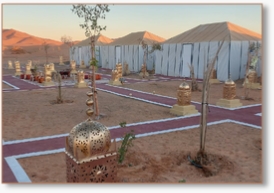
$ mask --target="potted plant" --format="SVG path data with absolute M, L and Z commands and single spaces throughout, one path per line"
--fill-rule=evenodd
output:
M 34 76 L 34 81 L 39 81 L 39 76 L 35 75 L 37 76 Z
M 95 79 L 97 80 L 101 80 L 101 75 L 99 74 L 95 74 Z
M 44 77 L 40 77 L 39 79 L 39 83 L 45 82 L 44 81 Z
M 30 80 L 31 76 L 30 74 L 26 74 L 25 78 L 26 80 Z

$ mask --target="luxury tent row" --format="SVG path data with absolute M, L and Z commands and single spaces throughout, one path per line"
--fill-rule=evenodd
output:
M 110 69 L 114 69 L 116 64 L 125 62 L 129 64 L 129 70 L 133 72 L 139 72 L 143 63 L 144 51 L 141 44 L 141 41 L 145 41 L 148 46 L 148 50 L 151 50 L 153 43 L 162 43 L 165 39 L 148 32 L 144 31 L 140 32 L 131 33 L 126 36 L 119 38 L 114 41 L 102 35 L 96 36 L 96 48 L 95 46 L 96 54 L 96 59 L 99 63 L 100 68 L 101 67 Z M 70 53 L 70 60 L 75 60 L 78 65 L 83 60 L 87 66 L 91 58 L 91 52 L 90 39 L 88 38 L 81 42 L 80 42 L 71 48 Z M 150 70 L 152 69 L 155 62 L 155 53 L 150 53 L 152 54 L 148 54 L 146 64 L 147 62 L 147 69 Z
M 127 63 L 131 72 L 139 72 L 143 63 L 144 51 L 141 44 L 142 40 L 146 42 L 149 52 L 154 44 L 158 43 L 162 46 L 162 50 L 157 50 L 147 55 L 147 70 L 155 69 L 155 74 L 159 74 L 168 76 L 185 77 L 190 77 L 190 71 L 188 65 L 193 64 L 196 78 L 203 79 L 203 72 L 205 67 L 214 57 L 222 41 L 225 41 L 219 53 L 215 64 L 215 68 L 217 72 L 217 78 L 221 81 L 227 80 L 230 74 L 233 80 L 244 78 L 248 56 L 249 44 L 254 42 L 257 46 L 261 44 L 261 35 L 229 22 L 222 22 L 220 23 L 203 24 L 189 30 L 171 38 L 166 40 L 156 35 L 146 31 L 131 33 L 123 37 L 119 38 L 113 40 L 102 35 L 96 36 L 96 58 L 99 62 L 99 66 L 108 69 L 114 69 L 117 63 Z M 70 59 L 75 60 L 78 65 L 83 60 L 88 67 L 91 56 L 89 38 L 72 47 L 70 51 Z M 257 75 L 261 77 L 261 60 L 260 57 L 256 66 Z

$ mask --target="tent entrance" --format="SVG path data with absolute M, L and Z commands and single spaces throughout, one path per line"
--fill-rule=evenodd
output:
M 81 51 L 81 47 L 79 47 L 78 50 L 79 56 L 78 54 L 79 58 L 79 64 L 81 64 L 82 59 L 81 54 L 82 56 Z
M 121 59 L 122 54 L 121 51 L 121 46 L 115 46 L 115 64 L 117 64 L 122 62 Z
M 102 62 L 100 60 L 100 47 L 99 46 L 95 46 L 95 57 L 98 62 L 98 67 L 102 67 Z
M 182 65 L 180 71 L 181 78 L 182 77 L 190 77 L 190 70 L 188 66 L 189 65 L 191 65 L 192 61 L 191 62 L 192 58 L 192 50 L 193 44 L 183 44 L 182 53 L 182 63 L 181 63 Z

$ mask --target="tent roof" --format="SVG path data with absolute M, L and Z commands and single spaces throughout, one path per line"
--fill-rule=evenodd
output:
M 165 41 L 164 43 L 191 43 L 195 42 L 214 41 L 222 41 L 223 39 L 228 40 L 234 40 L 238 41 L 249 40 L 261 40 L 261 35 L 247 29 L 231 23 L 229 22 L 219 22 L 221 23 L 216 23 L 206 24 L 200 25 L 185 32 L 171 38 Z
M 108 44 L 112 42 L 113 40 L 107 37 L 102 35 L 101 33 L 100 35 L 98 35 L 96 36 L 96 40 L 95 45 L 99 45 L 99 46 Z M 90 44 L 90 38 L 88 38 L 74 45 L 75 46 L 89 46 Z
M 141 31 L 139 32 L 134 32 L 120 38 L 115 39 L 110 45 L 139 45 L 143 39 L 148 45 L 152 45 L 154 43 L 160 43 L 164 41 L 165 41 L 165 39 L 149 32 L 145 31 Z

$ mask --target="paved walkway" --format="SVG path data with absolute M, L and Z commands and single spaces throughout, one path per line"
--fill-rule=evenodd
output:
M 69 134 L 64 134 L 62 135 L 52 136 L 30 139 L 4 142 L 3 147 L 3 182 L 29 182 L 28 176 L 24 172 L 16 160 L 21 157 L 25 157 L 39 155 L 43 152 L 49 152 L 62 151 L 65 146 L 65 137 Z M 110 128 L 112 139 L 119 139 L 127 132 L 133 130 L 137 137 L 139 137 L 173 131 L 194 128 L 198 127 L 200 122 L 200 114 L 190 116 L 176 117 L 170 119 L 166 119 L 133 124 L 128 124 L 127 127 L 122 129 L 118 126 Z M 225 122 L 232 122 L 249 126 L 256 128 L 261 128 L 261 116 L 257 115 L 262 112 L 260 103 L 257 105 L 253 105 L 232 109 L 221 108 L 213 105 L 209 105 L 210 111 L 208 114 L 208 124 L 215 124 Z M 98 90 L 141 101 L 163 106 L 169 108 L 176 103 L 176 99 L 171 97 L 162 96 L 121 87 L 113 86 L 106 84 L 97 84 Z M 13 91 L 24 90 L 42 89 L 41 87 L 29 83 L 20 79 L 9 76 L 3 76 L 3 80 L 19 88 Z M 199 112 L 202 107 L 198 102 L 193 102 L 193 104 Z M 168 77 L 160 77 L 153 81 L 171 80 Z M 126 79 L 131 83 L 137 83 L 143 80 L 138 80 Z M 107 77 L 107 75 L 103 75 L 103 77 Z M 129 93 L 133 94 L 130 97 Z

